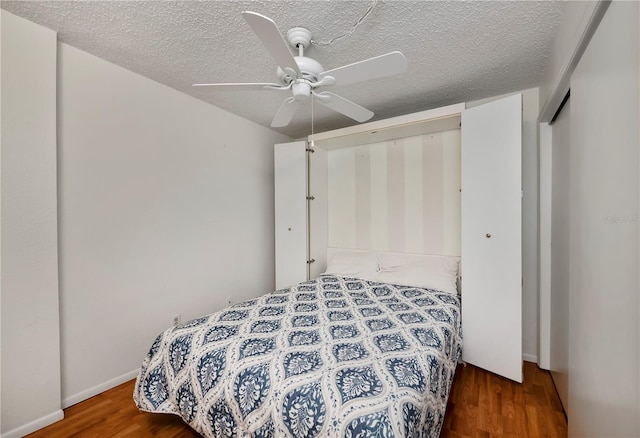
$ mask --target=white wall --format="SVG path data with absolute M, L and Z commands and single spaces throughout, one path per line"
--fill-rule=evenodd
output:
M 61 418 L 60 401 L 60 354 L 59 329 L 56 183 L 56 34 L 52 31 L 1 10 L 2 95 L 1 100 L 2 123 L 1 144 L 1 289 L 2 315 L 1 363 L 2 437 L 22 436 Z
M 523 217 L 522 230 L 523 295 L 522 300 L 523 344 L 523 359 L 528 361 L 537 362 L 538 346 L 538 151 L 538 126 L 537 119 L 539 112 L 539 92 L 538 87 L 522 91 L 523 103 L 522 150 L 522 187 L 523 191 L 522 212 Z M 504 95 L 467 103 L 468 108 L 508 96 Z
M 274 290 L 274 267 L 273 144 L 291 139 L 61 43 L 59 47 L 59 145 L 60 281 L 62 332 L 62 406 L 70 405 L 119 382 L 132 378 L 156 335 L 171 324 L 171 316 L 180 312 L 183 321 L 221 309 L 229 296 L 236 301 Z
M 638 276 L 638 264 L 640 260 L 639 180 L 638 163 L 640 158 L 638 124 L 640 118 L 638 78 L 640 74 L 639 14 L 640 5 L 636 2 L 612 2 L 571 78 L 571 112 L 570 215 L 571 225 L 570 248 L 569 411 L 569 435 L 579 437 L 640 437 L 640 382 L 638 374 L 640 367 L 640 353 L 638 349 L 640 280 Z

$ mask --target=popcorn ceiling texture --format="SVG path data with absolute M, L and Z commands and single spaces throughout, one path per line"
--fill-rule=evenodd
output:
M 57 31 L 61 41 L 260 124 L 268 127 L 281 102 L 288 94 L 280 91 L 227 92 L 191 88 L 192 83 L 215 82 L 275 82 L 276 65 L 239 13 L 248 9 L 273 18 L 283 33 L 293 26 L 307 26 L 316 41 L 327 41 L 348 31 L 371 5 L 370 1 L 90 1 L 4 1 L 0 4 L 6 10 Z M 379 1 L 368 16 L 351 35 L 328 46 L 311 46 L 305 54 L 319 61 L 326 70 L 396 50 L 402 51 L 408 60 L 408 70 L 404 74 L 342 87 L 330 87 L 332 91 L 374 111 L 376 120 L 461 102 L 473 100 L 539 86 L 562 14 L 563 2 L 469 2 Z M 315 103 L 315 133 L 356 123 Z M 311 130 L 311 109 L 308 103 L 298 112 L 289 126 L 276 130 L 295 138 L 309 134 Z

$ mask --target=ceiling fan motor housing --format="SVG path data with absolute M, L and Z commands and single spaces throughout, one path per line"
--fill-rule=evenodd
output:
M 294 58 L 302 74 L 302 78 L 298 79 L 305 79 L 316 83 L 318 76 L 325 70 L 320 63 L 311 58 L 302 56 L 295 56 Z M 278 67 L 277 73 L 280 83 L 287 85 L 295 78 Z

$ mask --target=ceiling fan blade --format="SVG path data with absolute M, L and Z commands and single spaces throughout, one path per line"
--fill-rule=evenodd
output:
M 407 65 L 406 59 L 402 53 L 398 51 L 394 51 L 389 53 L 326 71 L 320 74 L 318 78 L 320 81 L 326 76 L 332 76 L 335 80 L 335 85 L 344 85 L 397 74 L 406 71 Z
M 250 11 L 246 11 L 241 13 L 254 32 L 262 42 L 266 48 L 282 70 L 289 69 L 293 70 L 300 78 L 302 75 L 299 68 L 290 50 L 288 45 L 274 21 L 263 15 Z
M 297 103 L 294 97 L 289 97 L 283 101 L 278 110 L 271 124 L 271 127 L 283 127 L 288 125 L 292 119 L 295 113 Z
M 329 108 L 355 120 L 359 122 L 363 122 L 369 120 L 374 114 L 373 112 L 355 103 L 333 93 L 329 92 L 316 93 L 322 97 L 331 97 L 328 101 L 325 99 L 318 99 L 319 102 Z
M 202 84 L 193 84 L 193 87 L 204 87 L 215 88 L 227 91 L 242 91 L 263 90 L 286 89 L 281 84 L 273 83 L 204 83 Z

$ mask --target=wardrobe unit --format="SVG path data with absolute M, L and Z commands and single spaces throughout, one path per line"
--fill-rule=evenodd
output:
M 463 360 L 516 381 L 522 382 L 522 280 L 521 213 L 522 193 L 521 189 L 522 97 L 518 94 L 470 108 L 460 104 L 312 135 L 305 141 L 275 145 L 275 219 L 276 287 L 281 288 L 315 277 L 326 270 L 328 243 L 328 152 L 340 149 L 445 131 L 460 130 L 461 140 L 460 230 L 461 264 L 463 346 Z

